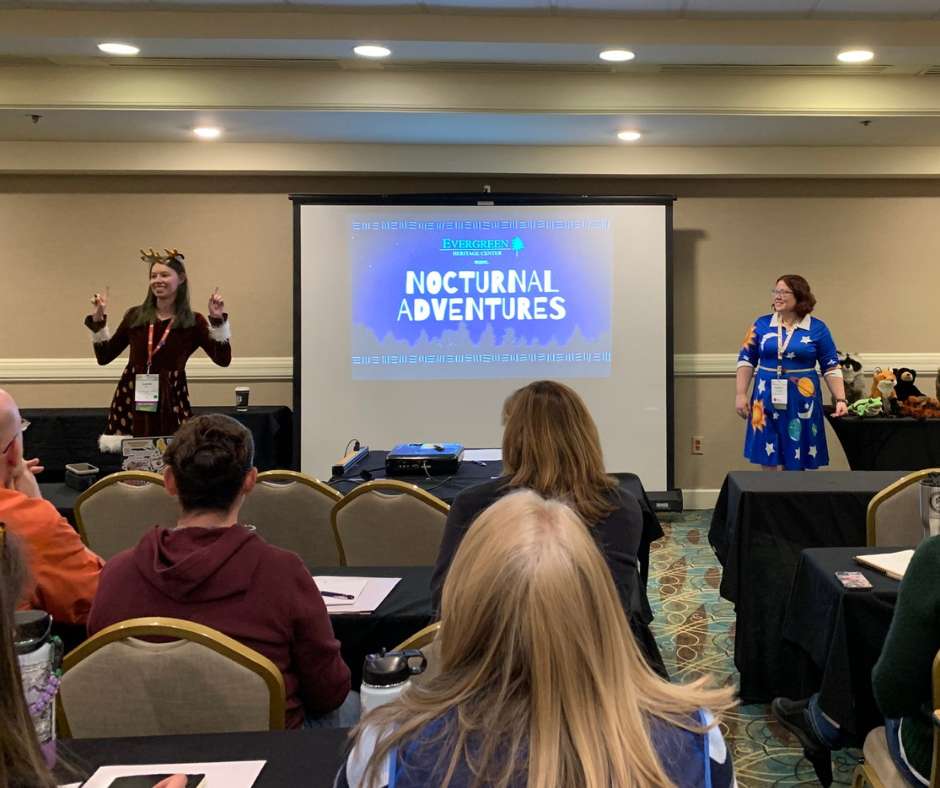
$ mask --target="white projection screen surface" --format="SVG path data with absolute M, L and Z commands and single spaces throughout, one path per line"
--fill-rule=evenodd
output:
M 517 388 L 539 378 L 560 380 L 581 393 L 598 425 L 608 472 L 635 472 L 649 492 L 673 488 L 673 416 L 671 275 L 672 197 L 565 198 L 440 195 L 369 197 L 294 195 L 294 408 L 300 465 L 302 471 L 325 479 L 352 438 L 376 450 L 402 443 L 459 443 L 467 447 L 498 447 L 501 442 L 501 410 L 504 399 Z

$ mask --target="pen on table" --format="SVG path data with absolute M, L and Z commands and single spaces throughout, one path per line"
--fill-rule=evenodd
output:
M 321 596 L 326 597 L 338 598 L 350 600 L 355 600 L 355 595 L 348 594 L 344 593 L 325 591 L 321 591 Z

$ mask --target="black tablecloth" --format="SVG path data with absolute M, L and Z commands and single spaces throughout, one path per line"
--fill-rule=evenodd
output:
M 803 550 L 797 570 L 783 626 L 783 637 L 800 647 L 804 659 L 793 661 L 782 666 L 791 674 L 783 678 L 799 688 L 798 696 L 805 697 L 817 691 L 820 695 L 820 707 L 860 746 L 867 732 L 884 723 L 875 703 L 871 683 L 871 672 L 881 652 L 892 617 L 900 586 L 899 582 L 855 562 L 853 555 L 890 552 L 903 548 L 879 548 L 835 547 Z M 835 576 L 835 571 L 861 571 L 873 585 L 872 590 L 846 590 Z
M 347 729 L 323 729 L 308 730 L 104 739 L 79 739 L 61 740 L 58 745 L 61 754 L 85 773 L 78 777 L 89 777 L 99 766 L 220 761 L 261 760 L 267 761 L 253 788 L 331 788 L 335 776 L 344 759 Z M 60 769 L 57 773 L 61 783 L 79 779 Z
M 27 457 L 40 457 L 45 468 L 41 478 L 43 482 L 61 482 L 64 478 L 64 466 L 69 463 L 88 462 L 101 468 L 101 476 L 120 470 L 122 459 L 120 454 L 102 454 L 98 449 L 98 438 L 104 429 L 107 413 L 105 409 L 73 408 L 27 409 L 22 411 L 22 416 L 32 423 L 24 435 L 25 453 Z M 236 418 L 251 430 L 255 441 L 255 465 L 261 470 L 293 468 L 293 418 L 291 410 L 284 406 L 253 406 L 247 411 L 237 411 L 232 407 L 194 407 L 195 416 L 210 413 L 222 413 Z
M 421 487 L 451 505 L 456 495 L 463 490 L 502 475 L 502 461 L 493 461 L 484 463 L 465 461 L 460 464 L 457 474 L 435 477 L 419 476 L 394 478 Z M 632 473 L 615 473 L 621 487 L 637 498 L 643 512 L 643 533 L 638 555 L 641 575 L 645 584 L 648 580 L 650 544 L 663 536 L 663 530 L 639 477 Z M 371 451 L 366 457 L 350 469 L 344 476 L 332 479 L 328 483 L 344 495 L 366 481 L 361 474 L 366 469 L 370 478 L 386 478 L 384 462 L 388 451 Z
M 398 577 L 403 578 L 372 615 L 331 615 L 334 632 L 341 643 L 344 660 L 352 672 L 353 689 L 359 689 L 364 657 L 383 648 L 390 649 L 431 622 L 432 614 L 430 582 L 433 567 L 311 567 L 311 575 L 324 575 L 374 577 Z
M 909 418 L 875 418 L 865 419 L 853 416 L 833 418 L 827 413 L 827 417 L 842 446 L 850 466 L 854 470 L 904 470 L 908 471 L 940 467 L 940 419 L 917 420 Z
M 864 546 L 866 542 L 865 516 L 868 502 L 876 492 L 904 475 L 900 472 L 782 472 L 744 471 L 730 473 L 724 481 L 710 526 L 709 539 L 723 567 L 720 595 L 736 604 L 735 663 L 740 673 L 740 693 L 745 702 L 765 702 L 777 695 L 792 695 L 795 689 L 782 680 L 787 676 L 786 662 L 793 657 L 794 645 L 782 643 L 782 621 L 795 571 L 802 550 L 809 547 Z

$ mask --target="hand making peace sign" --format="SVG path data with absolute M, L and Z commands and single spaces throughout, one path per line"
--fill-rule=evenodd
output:
M 94 322 L 100 322 L 106 319 L 107 315 L 107 305 L 109 297 L 109 285 L 103 293 L 95 293 L 91 301 L 95 309 L 93 316 Z

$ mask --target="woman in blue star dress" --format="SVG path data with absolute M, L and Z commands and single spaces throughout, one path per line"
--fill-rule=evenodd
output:
M 810 316 L 816 301 L 806 280 L 799 275 L 784 275 L 778 279 L 773 290 L 773 313 L 759 317 L 748 330 L 738 357 L 737 371 L 736 412 L 747 421 L 744 455 L 749 461 L 769 469 L 804 470 L 828 465 L 829 459 L 825 435 L 823 407 L 817 363 L 835 402 L 834 416 L 843 416 L 847 411 L 843 380 L 835 345 L 828 328 L 823 321 Z M 774 379 L 786 380 L 785 388 L 786 402 L 773 404 Z M 754 385 L 749 401 L 746 391 L 753 377 Z

